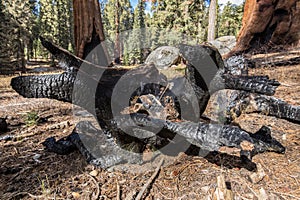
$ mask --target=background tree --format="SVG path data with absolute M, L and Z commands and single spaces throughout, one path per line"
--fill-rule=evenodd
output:
M 123 41 L 119 39 L 119 34 L 122 33 L 122 35 L 127 34 L 128 33 L 124 32 L 124 31 L 132 29 L 133 25 L 133 9 L 129 0 L 109 0 L 105 5 L 104 11 L 103 18 L 104 27 L 106 36 L 113 41 L 113 44 L 112 49 L 114 49 L 114 57 L 116 58 L 115 62 L 119 64 L 123 59 L 122 56 L 124 49 L 124 45 Z
M 73 35 L 74 28 L 72 7 L 72 0 L 56 0 L 57 6 L 57 34 L 56 36 L 58 41 L 57 42 L 60 46 L 71 51 L 73 51 L 74 48 Z
M 188 1 L 183 1 L 185 5 L 184 13 L 184 34 L 185 34 L 190 37 L 196 39 L 197 43 L 201 43 L 205 41 L 206 39 L 207 34 L 208 16 L 208 10 L 205 5 L 205 1 L 201 0 L 192 0 Z
M 105 40 L 101 14 L 100 9 L 99 0 L 73 0 L 74 29 L 75 47 L 77 56 L 78 56 L 84 59 L 97 47 L 97 51 L 94 53 L 92 62 L 104 66 L 108 66 L 108 56 L 105 47 L 98 45 Z
M 157 0 L 152 3 L 152 13 L 153 11 L 151 27 L 154 27 L 159 30 L 160 35 L 155 35 L 158 31 L 154 29 L 152 36 L 158 37 L 155 46 L 164 45 L 166 44 L 166 38 L 172 38 L 165 35 L 171 32 L 178 33 L 178 37 L 174 37 L 174 43 L 177 43 L 179 38 L 183 36 L 193 38 L 199 43 L 200 43 L 206 40 L 207 15 L 208 11 L 205 5 L 205 1 L 201 0 L 191 0 L 187 1 L 181 0 Z M 172 44 L 172 41 L 167 41 L 167 44 Z M 151 40 L 155 42 L 155 39 Z
M 215 39 L 215 34 L 217 18 L 217 0 L 210 0 L 209 12 L 209 16 L 208 20 L 209 18 L 208 28 L 207 41 L 211 41 Z
M 288 1 L 282 0 L 275 1 L 265 0 L 258 1 L 254 0 L 246 0 L 242 24 L 242 27 L 239 34 L 237 39 L 237 43 L 235 47 L 227 56 L 237 53 L 253 51 L 251 52 L 260 52 L 258 49 L 266 51 L 267 50 L 272 50 L 280 48 L 285 48 L 291 45 L 295 45 L 299 44 L 300 34 L 299 35 L 300 25 L 300 2 L 297 0 L 292 0 Z
M 128 41 L 126 42 L 125 49 L 126 60 L 124 61 L 128 64 L 135 64 L 142 63 L 143 59 L 143 43 L 146 37 L 144 30 L 146 25 L 145 20 L 146 17 L 145 12 L 145 2 L 142 0 L 138 0 L 137 6 L 134 10 L 134 18 L 133 29 L 130 33 Z
M 36 26 L 33 27 L 35 30 L 33 34 L 33 48 L 35 53 L 35 57 L 39 56 L 43 57 L 47 57 L 51 56 L 52 60 L 52 64 L 54 65 L 54 59 L 50 53 L 43 48 L 38 38 L 40 35 L 46 38 L 51 40 L 57 44 L 70 51 L 74 51 L 73 30 L 72 0 L 41 0 L 37 1 L 38 6 L 32 9 L 37 9 L 36 13 L 37 19 Z
M 0 50 L 1 53 L 0 58 L 1 67 L 5 69 L 5 71 L 17 70 L 25 70 L 26 59 L 25 54 L 26 54 L 25 50 L 29 43 L 32 30 L 31 28 L 33 23 L 33 16 L 31 10 L 31 1 L 27 1 L 15 0 L 16 1 L 3 0 L 0 4 L 0 15 L 1 19 L 0 26 L 1 31 L 0 38 L 1 45 Z
M 243 9 L 244 5 L 243 4 L 239 5 L 232 4 L 231 2 L 226 2 L 228 3 L 224 6 L 223 10 L 219 10 L 219 14 L 217 28 L 217 37 L 226 36 L 230 36 L 228 35 L 235 36 L 236 36 L 241 27 L 242 23 Z

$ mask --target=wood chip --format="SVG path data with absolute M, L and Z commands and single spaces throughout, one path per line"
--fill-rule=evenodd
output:
M 217 187 L 214 193 L 213 199 L 216 200 L 233 200 L 234 198 L 233 192 L 231 190 L 227 189 L 225 180 L 224 175 L 221 174 L 221 175 L 217 177 Z
M 268 200 L 269 199 L 267 194 L 265 190 L 263 189 L 265 188 L 260 188 L 258 198 L 258 200 Z
M 74 199 L 80 199 L 81 195 L 77 192 L 72 192 L 72 195 Z
M 98 173 L 98 170 L 94 170 L 89 173 L 89 174 L 94 177 L 98 175 L 99 171 Z
M 253 173 L 249 176 L 251 181 L 251 182 L 256 184 L 263 180 L 266 175 L 264 169 L 263 169 L 261 164 L 259 162 L 257 165 L 257 172 Z

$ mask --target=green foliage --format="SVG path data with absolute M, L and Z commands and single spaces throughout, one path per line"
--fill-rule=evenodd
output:
M 0 3 L 0 15 L 1 19 L 0 24 L 0 40 L 1 44 L 0 51 L 0 60 L 1 68 L 14 70 L 19 69 L 24 69 L 27 60 L 34 58 L 46 57 L 50 54 L 42 47 L 38 38 L 41 35 L 55 42 L 66 49 L 73 50 L 73 28 L 72 5 L 72 0 L 13 0 L 15 1 L 7 0 L 2 0 Z
M 34 19 L 34 17 L 31 11 L 32 1 L 26 1 L 16 0 L 12 1 L 8 0 L 4 0 L 0 2 L 0 15 L 1 19 L 0 24 L 0 40 L 1 44 L 0 51 L 0 61 L 1 67 L 6 67 L 14 69 L 23 69 L 25 66 L 25 48 L 29 40 L 32 33 L 32 26 Z
M 137 6 L 134 11 L 134 18 L 133 31 L 132 31 L 130 36 L 129 37 L 128 45 L 132 46 L 131 47 L 131 51 L 129 52 L 131 56 L 130 62 L 136 64 L 142 63 L 143 61 L 143 53 L 142 51 L 143 47 L 142 47 L 146 37 L 144 30 L 145 28 L 145 17 L 146 19 L 145 10 L 145 2 L 142 0 L 138 0 L 138 2 Z
M 190 1 L 178 0 L 168 0 L 152 1 L 152 14 L 145 13 L 145 1 L 139 0 L 133 14 L 133 22 L 132 26 L 127 26 L 127 29 L 121 28 L 120 32 L 133 28 L 129 35 L 125 36 L 126 39 L 123 44 L 123 64 L 136 64 L 144 61 L 144 55 L 145 47 L 149 48 L 152 50 L 159 46 L 166 45 L 178 44 L 178 41 L 190 40 L 186 38 L 191 38 L 199 43 L 205 41 L 207 32 L 206 28 L 208 23 L 208 10 L 205 4 L 204 0 L 194 0 Z M 113 35 L 116 35 L 114 19 L 116 12 L 115 0 L 109 0 L 106 5 L 103 13 L 104 19 L 104 25 L 105 31 L 110 38 L 114 41 Z M 124 0 L 119 0 L 120 4 Z M 126 24 L 121 22 L 120 22 L 120 24 Z
M 37 29 L 40 35 L 49 39 L 66 49 L 72 51 L 74 50 L 73 31 L 73 25 L 72 4 L 72 0 L 38 0 L 39 8 L 39 12 L 37 18 Z M 34 38 L 37 39 L 39 38 Z
M 33 111 L 31 112 L 26 113 L 26 115 L 24 117 L 25 124 L 28 126 L 32 126 L 37 124 L 40 118 L 36 112 Z
M 220 13 L 218 19 L 218 37 L 230 35 L 236 36 L 241 27 L 242 23 L 243 11 L 244 5 L 240 5 L 238 6 L 228 2 L 224 7 L 222 12 L 218 12 Z
M 158 1 L 152 5 L 153 15 L 152 26 L 159 28 L 165 29 L 167 31 L 172 31 L 177 33 L 182 34 L 186 37 L 196 39 L 199 43 L 204 41 L 205 39 L 207 23 L 208 23 L 208 10 L 205 6 L 205 2 L 202 0 L 194 0 L 190 1 L 178 0 L 166 0 L 164 1 Z
M 109 0 L 105 5 L 104 9 L 102 10 L 104 11 L 102 19 L 106 35 L 111 38 L 115 35 L 117 28 L 119 32 L 125 31 L 131 29 L 133 25 L 133 9 L 129 0 Z M 119 22 L 119 26 L 117 27 L 116 23 L 115 23 L 117 19 L 115 18 L 118 18 Z M 116 12 L 117 7 L 118 8 L 118 12 Z M 115 6 L 118 5 L 118 7 Z
M 102 19 L 104 27 L 104 32 L 106 36 L 107 40 L 111 42 L 111 49 L 117 49 L 118 46 L 120 50 L 121 51 L 125 48 L 125 45 L 122 39 L 118 38 L 120 37 L 120 33 L 125 34 L 124 32 L 133 28 L 133 9 L 129 0 L 109 0 L 105 5 L 103 11 L 103 17 Z M 121 53 L 122 52 L 117 52 L 112 50 L 109 51 L 112 53 L 117 54 L 119 55 L 115 55 L 115 57 L 119 57 Z M 124 61 L 124 57 L 119 59 L 123 59 Z

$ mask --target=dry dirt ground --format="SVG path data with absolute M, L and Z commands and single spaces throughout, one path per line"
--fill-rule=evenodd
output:
M 68 135 L 74 127 L 75 123 L 72 113 L 72 105 L 48 99 L 25 99 L 12 90 L 9 84 L 11 77 L 0 77 L 0 117 L 8 116 L 9 132 L 1 135 L 10 134 L 17 136 L 13 141 L 0 141 L 0 199 L 9 199 L 132 199 L 143 187 L 154 173 L 156 163 L 148 170 L 140 172 L 133 170 L 127 171 L 97 169 L 86 163 L 82 155 L 78 152 L 74 152 L 69 155 L 58 155 L 45 151 L 41 143 L 47 138 L 51 136 L 58 138 Z M 253 172 L 235 164 L 237 157 L 220 154 L 207 159 L 197 156 L 188 156 L 183 153 L 176 157 L 173 162 L 163 166 L 141 199 L 217 199 L 224 195 L 229 199 L 300 199 L 300 125 L 292 123 L 282 119 L 256 114 L 246 114 L 237 119 L 242 128 L 253 132 L 265 124 L 272 129 L 272 135 L 287 147 L 286 154 L 266 153 L 255 156 L 253 160 L 258 166 L 258 172 Z M 300 106 L 300 64 L 291 66 L 270 67 L 251 70 L 252 74 L 264 74 L 279 80 L 282 84 L 278 89 L 275 96 L 284 100 L 291 104 Z M 40 119 L 36 125 L 29 126 L 26 117 L 35 111 Z

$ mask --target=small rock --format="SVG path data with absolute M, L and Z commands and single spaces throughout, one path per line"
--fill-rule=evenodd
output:
M 269 199 L 267 194 L 265 190 L 263 189 L 265 188 L 260 188 L 258 198 L 260 200 L 268 200 Z
M 96 176 L 97 176 L 99 172 L 97 171 L 99 170 L 94 170 L 89 173 L 90 175 L 95 177 Z
M 36 154 L 33 156 L 33 160 L 37 162 L 37 163 L 41 163 L 42 162 L 38 159 L 41 157 L 41 154 Z
M 251 180 L 251 182 L 256 184 L 257 183 L 261 181 L 266 175 L 261 165 L 261 164 L 258 163 L 257 166 L 257 172 L 254 173 L 249 176 Z
M 149 64 L 153 63 L 158 69 L 166 69 L 174 65 L 180 60 L 179 49 L 175 47 L 169 46 L 163 46 L 156 49 L 152 52 L 150 54 L 147 58 L 145 62 L 145 64 Z
M 231 49 L 235 46 L 236 42 L 236 40 L 235 36 L 224 36 L 220 37 L 212 41 L 209 42 L 213 45 L 219 50 L 220 54 L 224 55 L 225 54 L 231 51 Z
M 282 136 L 282 140 L 286 140 L 287 138 L 286 134 L 283 134 Z
M 209 193 L 208 192 L 210 188 L 209 186 L 205 186 L 201 188 L 201 191 L 205 193 Z
M 72 195 L 74 199 L 80 199 L 80 195 L 81 196 L 78 192 L 72 192 Z

